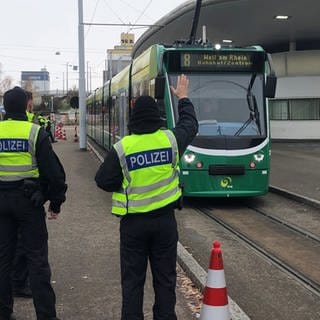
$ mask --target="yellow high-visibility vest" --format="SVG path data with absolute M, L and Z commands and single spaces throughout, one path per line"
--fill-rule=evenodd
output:
M 29 178 L 39 178 L 39 172 L 36 157 L 36 142 L 39 132 L 40 126 L 27 121 L 10 120 L 0 121 L 0 181 L 17 181 Z
M 40 126 L 45 126 L 46 124 L 46 120 L 43 116 L 39 115 L 38 117 L 38 121 Z
M 125 137 L 115 144 L 114 147 L 118 155 L 124 178 L 122 185 L 121 190 L 113 193 L 112 200 L 112 213 L 118 215 L 135 214 L 147 212 L 161 208 L 179 199 L 181 195 L 181 190 L 179 186 L 179 156 L 176 138 L 170 130 L 159 130 L 153 133 L 138 135 L 134 134 Z
M 26 111 L 26 113 L 28 121 L 32 122 L 33 121 L 35 116 L 33 112 Z

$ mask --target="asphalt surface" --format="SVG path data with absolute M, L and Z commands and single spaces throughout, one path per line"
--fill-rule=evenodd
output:
M 73 141 L 73 128 L 67 128 L 67 141 L 60 141 L 53 145 L 65 168 L 69 187 L 66 202 L 63 207 L 59 220 L 48 222 L 49 236 L 49 253 L 52 270 L 52 281 L 57 297 L 57 306 L 58 316 L 63 320 L 99 319 L 104 320 L 120 319 L 121 299 L 119 260 L 119 220 L 111 215 L 111 195 L 97 188 L 94 181 L 94 176 L 100 162 L 92 151 L 79 151 L 79 144 Z M 304 195 L 312 199 L 320 200 L 320 143 L 281 143 L 272 144 L 272 153 L 270 185 L 298 194 Z M 207 270 L 203 269 L 183 247 L 179 244 L 179 263 L 185 269 L 192 280 L 202 287 L 205 285 Z M 15 299 L 15 312 L 18 320 L 36 319 L 31 300 Z M 177 305 L 176 310 L 178 319 L 184 320 L 195 319 L 189 307 L 186 299 L 177 289 Z M 145 297 L 145 320 L 152 320 L 152 313 L 153 293 L 150 272 L 146 282 Z M 229 296 L 229 303 L 233 319 L 250 319 Z M 229 252 L 223 253 L 228 256 Z
M 272 143 L 270 185 L 283 189 L 295 194 L 301 195 L 310 199 L 320 201 L 320 142 L 298 142 L 294 143 L 282 142 Z

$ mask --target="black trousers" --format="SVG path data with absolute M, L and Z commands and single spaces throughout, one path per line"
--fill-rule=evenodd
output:
M 50 282 L 51 273 L 48 261 L 48 232 L 47 232 L 45 212 L 43 207 L 37 208 L 33 207 L 29 199 L 25 198 L 21 190 L 1 190 L 0 193 L 0 320 L 7 320 L 13 310 L 13 302 L 11 278 L 13 262 L 16 250 L 17 234 L 18 228 L 21 235 L 21 242 L 26 255 L 31 288 L 37 317 L 37 320 L 47 320 L 56 317 L 55 302 L 55 295 Z
M 13 264 L 12 281 L 13 290 L 22 290 L 29 287 L 29 285 L 27 259 L 26 252 L 25 254 L 23 243 L 21 237 L 21 233 L 18 231 L 17 243 L 15 256 Z
M 149 260 L 152 273 L 155 298 L 153 309 L 153 320 L 177 320 L 175 312 L 176 296 L 175 292 L 176 286 L 176 272 L 177 244 L 178 238 L 177 225 L 174 213 L 174 209 L 168 211 L 160 214 L 146 213 L 135 215 L 128 215 L 122 218 L 120 224 L 120 248 L 121 270 L 122 296 L 122 315 L 121 320 L 144 320 L 143 305 L 144 285 L 146 277 L 147 265 Z

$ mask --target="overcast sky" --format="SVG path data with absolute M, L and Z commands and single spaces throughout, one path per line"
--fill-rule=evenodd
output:
M 51 90 L 63 89 L 63 80 L 66 76 L 67 62 L 71 65 L 78 65 L 78 0 L 1 0 L 0 35 L 0 46 L 1 80 L 7 76 L 13 77 L 14 84 L 20 85 L 21 71 L 39 71 L 44 67 L 50 72 Z M 100 23 L 111 23 L 152 24 L 187 0 L 83 0 L 83 22 Z M 102 81 L 102 71 L 105 65 L 106 50 L 120 44 L 120 32 L 134 32 L 136 40 L 147 28 L 142 28 L 130 30 L 129 27 L 85 26 L 85 58 L 92 71 L 92 88 L 100 86 Z M 69 67 L 68 72 L 69 87 L 74 85 L 78 86 L 78 74 Z M 60 51 L 60 55 L 55 54 Z

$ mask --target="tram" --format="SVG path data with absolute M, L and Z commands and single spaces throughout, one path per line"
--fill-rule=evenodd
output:
M 270 130 L 268 108 L 268 99 L 275 96 L 276 78 L 272 65 L 271 57 L 259 45 L 245 48 L 219 47 L 207 45 L 177 43 L 170 46 L 155 44 L 134 59 L 127 67 L 87 98 L 88 135 L 97 143 L 107 150 L 124 135 L 130 134 L 127 127 L 132 101 L 141 95 L 149 95 L 155 98 L 160 109 L 164 128 L 174 128 L 178 118 L 178 100 L 170 91 L 171 84 L 175 87 L 178 75 L 185 74 L 189 79 L 189 98 L 194 104 L 199 124 L 199 130 L 197 135 L 188 147 L 180 161 L 180 182 L 185 196 L 194 197 L 243 197 L 264 195 L 268 191 L 270 166 Z

